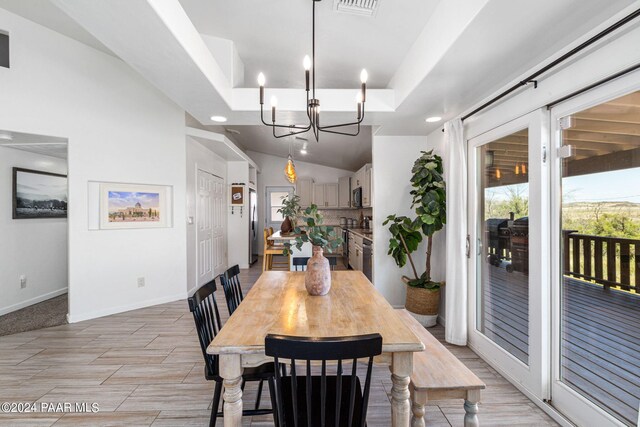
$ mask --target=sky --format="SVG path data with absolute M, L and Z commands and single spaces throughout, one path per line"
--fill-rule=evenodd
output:
M 159 206 L 159 193 L 114 192 L 110 191 L 108 196 L 109 200 L 109 209 L 117 209 L 129 207 L 133 207 L 139 202 L 143 208 L 152 208 L 157 209 Z
M 67 201 L 67 178 L 40 174 L 30 173 L 18 171 L 17 178 L 16 192 L 18 197 L 33 200 L 49 200 L 54 199 Z
M 563 178 L 563 203 L 584 202 L 623 202 L 640 203 L 640 167 L 615 171 Z M 494 201 L 507 200 L 507 187 L 513 187 L 518 188 L 523 196 L 528 196 L 527 184 L 517 184 L 519 185 L 486 188 L 486 198 L 494 193 Z
M 636 203 L 640 203 L 640 168 L 633 168 L 621 170 L 564 178 L 563 185 L 564 202 L 585 202 L 618 201 Z

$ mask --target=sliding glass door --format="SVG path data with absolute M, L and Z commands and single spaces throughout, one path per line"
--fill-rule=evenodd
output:
M 540 281 L 545 270 L 538 269 L 543 239 L 539 238 L 544 204 L 541 199 L 541 186 L 546 183 L 541 174 L 542 165 L 540 153 L 542 141 L 541 129 L 543 112 L 535 112 L 485 133 L 468 141 L 469 169 L 469 215 L 471 251 L 469 283 L 473 303 L 470 312 L 470 342 L 475 349 L 495 361 L 512 377 L 542 395 L 541 362 L 541 311 L 532 309 L 539 306 L 542 294 L 539 286 L 533 286 Z
M 640 400 L 640 258 L 640 90 L 629 92 L 622 82 L 615 82 L 554 108 L 552 116 L 556 146 L 554 161 L 554 263 L 552 282 L 554 306 L 553 369 L 552 395 L 554 406 L 582 425 L 637 425 Z

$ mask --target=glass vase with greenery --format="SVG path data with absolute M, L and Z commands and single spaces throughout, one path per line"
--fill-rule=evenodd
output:
M 427 152 L 421 151 L 422 155 L 416 160 L 412 169 L 411 190 L 412 201 L 411 208 L 415 210 L 416 217 L 412 219 L 406 216 L 389 215 L 383 223 L 386 227 L 389 223 L 389 230 L 391 235 L 388 254 L 392 256 L 398 267 L 404 267 L 408 259 L 411 266 L 414 277 L 406 282 L 409 286 L 434 290 L 440 289 L 441 283 L 432 281 L 431 272 L 431 259 L 433 236 L 437 231 L 441 230 L 446 222 L 446 201 L 445 182 L 443 176 L 442 158 L 431 151 Z M 425 271 L 419 274 L 411 254 L 417 250 L 425 236 L 427 240 Z

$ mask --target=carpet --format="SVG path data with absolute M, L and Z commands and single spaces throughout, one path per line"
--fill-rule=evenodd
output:
M 67 320 L 66 316 L 68 312 L 68 293 L 50 299 L 10 313 L 0 316 L 0 336 L 9 335 L 34 330 L 66 324 Z

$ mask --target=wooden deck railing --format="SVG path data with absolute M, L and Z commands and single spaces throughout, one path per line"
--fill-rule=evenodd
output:
M 606 288 L 613 287 L 628 291 L 640 292 L 640 240 L 621 238 L 586 235 L 565 231 L 564 236 L 564 274 L 570 276 L 598 283 Z

